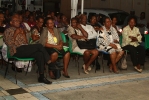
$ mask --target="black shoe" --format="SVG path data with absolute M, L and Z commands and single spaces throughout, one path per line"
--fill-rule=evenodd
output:
M 48 80 L 44 77 L 43 78 L 39 77 L 38 80 L 38 82 L 48 84 L 52 84 L 52 82 Z
M 63 74 L 64 77 L 66 78 L 70 78 L 70 76 L 67 76 Z

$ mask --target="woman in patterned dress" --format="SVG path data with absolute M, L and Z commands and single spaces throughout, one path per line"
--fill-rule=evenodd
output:
M 118 73 L 118 71 L 116 65 L 116 64 L 121 58 L 124 53 L 124 52 L 121 47 L 119 43 L 119 38 L 117 32 L 114 27 L 112 27 L 110 18 L 109 17 L 105 17 L 104 20 L 104 26 L 103 26 L 101 31 L 99 33 L 97 39 L 98 37 L 97 42 L 97 46 L 99 51 L 103 51 L 109 53 L 111 62 L 110 63 L 110 71 L 113 71 L 114 73 Z

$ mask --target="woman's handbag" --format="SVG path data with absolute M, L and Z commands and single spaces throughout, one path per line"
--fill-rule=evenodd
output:
M 127 69 L 127 60 L 126 62 L 127 51 L 126 53 L 122 59 L 121 61 L 121 65 L 120 68 L 124 70 Z
M 95 49 L 96 47 L 96 39 L 91 39 L 87 41 L 76 40 L 77 43 L 79 48 L 82 49 Z
M 96 39 L 91 39 L 84 41 L 80 40 L 76 40 L 77 44 L 80 49 L 95 49 L 96 47 Z M 76 31 L 75 29 L 75 34 L 78 35 Z

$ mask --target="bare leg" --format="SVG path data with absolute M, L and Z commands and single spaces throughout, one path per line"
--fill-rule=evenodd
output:
M 66 53 L 63 59 L 64 67 L 63 71 L 65 76 L 68 76 L 68 71 L 67 73 L 68 66 L 70 59 L 70 53 L 68 53 L 70 52 Z
M 58 53 L 56 52 L 54 53 L 50 56 L 51 63 L 52 62 L 56 62 L 56 61 L 58 58 Z M 49 74 L 51 78 L 55 78 L 55 77 L 52 71 L 49 71 Z
M 113 69 L 114 72 L 117 72 L 116 61 L 117 53 L 115 52 L 111 54 L 110 53 L 111 62 Z
M 91 55 L 90 54 L 89 50 L 87 50 L 86 52 L 85 50 L 83 57 L 84 63 L 86 66 L 86 62 L 87 64 L 89 60 Z M 88 68 L 85 66 L 86 71 Z
M 90 58 L 86 64 L 85 62 L 85 65 L 88 69 L 88 65 L 89 67 L 95 59 L 96 59 L 98 55 L 98 51 L 94 49 L 95 50 L 90 50 L 91 57 Z
M 122 52 L 118 52 L 116 59 L 116 63 L 121 59 L 124 53 L 124 51 L 120 51 Z

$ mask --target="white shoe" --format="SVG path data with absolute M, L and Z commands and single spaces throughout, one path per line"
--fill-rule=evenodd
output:
M 142 71 L 142 69 L 138 69 L 137 67 L 134 67 L 135 70 L 141 73 Z
M 85 69 L 85 65 L 83 65 L 84 72 L 85 74 L 89 74 L 89 72 Z
M 92 71 L 90 70 L 92 69 L 89 65 L 88 70 L 88 71 Z

